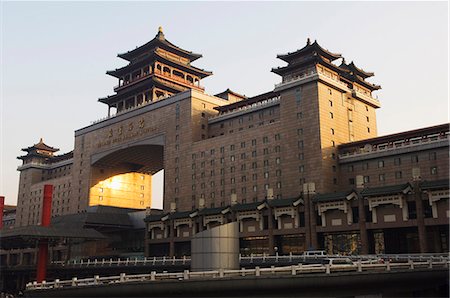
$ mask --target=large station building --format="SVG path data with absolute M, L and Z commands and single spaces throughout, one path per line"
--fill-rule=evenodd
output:
M 113 95 L 98 100 L 108 106 L 108 116 L 75 132 L 74 152 L 57 156 L 57 149 L 40 142 L 23 150 L 17 211 L 16 226 L 39 224 L 43 184 L 54 184 L 53 216 L 85 212 L 89 206 L 98 205 L 150 210 L 151 200 L 152 176 L 164 168 L 164 210 L 155 214 L 149 211 L 146 220 L 145 255 L 190 255 L 190 237 L 200 231 L 231 221 L 238 221 L 240 226 L 240 248 L 242 253 L 298 253 L 310 248 L 322 248 L 332 253 L 448 252 L 449 190 L 449 125 L 445 124 L 381 137 L 377 136 L 376 109 L 380 108 L 380 102 L 372 93 L 381 87 L 368 81 L 373 75 L 309 39 L 303 48 L 277 57 L 288 65 L 271 69 L 282 78 L 272 91 L 248 98 L 229 89 L 214 96 L 206 94 L 200 82 L 212 73 L 191 65 L 202 56 L 183 49 L 169 42 L 160 29 L 155 37 L 146 44 L 118 56 L 129 63 L 125 66 L 106 73 L 119 79 Z

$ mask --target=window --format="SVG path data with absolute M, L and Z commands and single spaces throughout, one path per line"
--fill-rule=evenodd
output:
M 280 134 L 275 134 L 275 138 L 274 136 L 275 140 L 280 140 L 281 138 Z
M 379 181 L 385 181 L 385 174 L 379 174 Z
M 331 142 L 331 146 L 334 147 L 335 147 L 335 141 L 333 139 Z
M 268 137 L 266 136 L 264 137 L 263 138 L 263 143 L 268 143 Z
M 280 152 L 281 151 L 281 147 L 279 146 L 275 146 L 275 152 Z
M 256 157 L 257 155 L 257 151 L 255 150 L 256 151 L 252 151 L 252 157 Z
M 264 160 L 263 164 L 265 168 L 266 167 L 269 166 L 269 160 Z
M 354 166 L 353 165 L 349 165 L 348 168 L 348 172 L 353 172 L 354 170 Z
M 276 164 L 280 164 L 281 162 L 280 158 L 278 156 L 275 160 Z
M 419 159 L 418 155 L 415 155 L 411 156 L 411 162 L 414 163 L 418 163 L 419 161 Z
M 304 144 L 302 140 L 298 141 L 298 147 L 299 149 L 303 149 L 304 148 Z
M 369 163 L 364 163 L 362 166 L 362 170 L 366 170 L 369 169 Z
M 302 173 L 304 172 L 304 166 L 302 165 L 300 166 L 299 167 L 299 172 Z
M 430 168 L 430 174 L 432 175 L 436 175 L 437 173 L 437 168 L 438 167 L 434 166 Z
M 336 172 L 336 166 L 334 164 L 332 167 L 333 172 Z
M 368 176 L 364 176 L 363 179 L 364 183 L 369 183 L 370 181 L 370 177 Z
M 241 142 L 241 148 L 245 148 L 245 142 Z
M 269 177 L 269 172 L 264 172 L 264 178 L 268 179 Z
M 263 151 L 263 153 L 264 155 L 269 153 L 269 149 L 268 148 L 264 148 Z
M 230 151 L 234 151 L 235 149 L 235 145 L 230 145 Z
M 235 161 L 235 156 L 233 155 L 231 155 L 230 158 L 231 161 Z
M 378 161 L 378 168 L 383 168 L 384 166 L 384 161 Z
M 281 182 L 277 182 L 276 186 L 279 190 L 281 187 Z
M 402 171 L 396 171 L 395 174 L 395 178 L 397 179 L 401 179 L 402 177 Z
M 436 160 L 436 152 L 430 152 L 429 155 L 429 160 Z
M 355 185 L 355 179 L 353 178 L 349 178 L 349 184 L 351 185 Z
M 297 115 L 297 119 L 302 119 L 302 115 L 303 117 L 302 112 L 298 112 Z
M 331 129 L 331 134 L 334 135 L 335 133 L 334 129 L 332 127 Z
M 333 119 L 334 117 L 332 112 L 330 112 L 330 118 Z
M 334 106 L 333 105 L 333 103 L 330 99 L 329 102 L 330 107 Z
M 366 121 L 369 122 L 369 118 L 370 117 L 366 116 Z
M 401 158 L 399 157 L 400 158 L 395 158 L 394 161 L 394 165 L 401 165 Z
M 255 146 L 256 144 L 256 139 L 253 139 L 252 142 L 252 146 Z
M 297 135 L 303 135 L 303 130 L 304 129 L 301 128 L 297 129 Z
M 281 170 L 276 170 L 276 176 L 279 177 L 281 176 Z
M 300 160 L 304 160 L 304 154 L 303 153 L 299 153 L 298 155 L 298 159 Z

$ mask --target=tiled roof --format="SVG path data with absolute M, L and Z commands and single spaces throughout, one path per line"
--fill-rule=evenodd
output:
M 422 190 L 426 190 L 445 189 L 449 189 L 449 184 L 450 184 L 448 179 L 443 179 L 445 180 L 424 181 L 420 183 L 420 187 Z
M 266 200 L 267 204 L 272 207 L 284 207 L 293 206 L 293 203 L 299 199 L 300 198 L 291 198 L 287 199 L 276 199 Z
M 246 211 L 257 210 L 257 207 L 263 203 L 264 202 L 251 202 L 253 203 L 239 204 L 239 203 L 231 207 L 233 211 L 238 211 L 236 212 L 242 211 Z
M 320 194 L 316 194 L 312 199 L 312 201 L 317 202 L 321 202 L 334 201 L 346 199 L 347 197 L 353 193 L 357 193 L 353 190 L 349 191 L 339 192 Z
M 370 196 L 385 195 L 395 194 L 407 192 L 409 187 L 410 190 L 412 186 L 408 183 L 405 184 L 384 186 L 382 187 L 368 188 L 364 189 L 361 193 L 362 196 L 366 197 Z

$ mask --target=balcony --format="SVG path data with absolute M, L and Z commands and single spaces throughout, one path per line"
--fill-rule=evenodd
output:
M 187 80 L 171 74 L 167 72 L 163 72 L 159 70 L 155 70 L 157 71 L 146 73 L 145 72 L 142 76 L 140 75 L 136 76 L 135 78 L 129 81 L 127 81 L 114 87 L 114 91 L 117 92 L 125 88 L 126 87 L 131 86 L 144 80 L 150 77 L 155 74 L 161 77 L 171 80 L 176 81 L 186 86 L 191 87 L 197 88 L 203 90 L 204 90 L 204 87 L 199 84 L 194 84 Z

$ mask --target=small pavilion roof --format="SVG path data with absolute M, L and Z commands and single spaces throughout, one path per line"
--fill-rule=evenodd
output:
M 165 37 L 161 27 L 159 27 L 158 32 L 154 38 L 145 44 L 130 51 L 124 53 L 118 54 L 118 57 L 122 58 L 129 61 L 138 56 L 144 52 L 149 50 L 158 46 L 167 50 L 175 53 L 190 60 L 191 62 L 197 59 L 202 57 L 202 55 L 194 53 L 190 51 L 185 50 L 177 46 L 165 39 Z
M 316 40 L 311 44 L 310 40 L 308 37 L 306 46 L 296 51 L 287 53 L 288 54 L 280 54 L 276 57 L 288 63 L 290 63 L 296 58 L 312 52 L 315 52 L 331 61 L 333 61 L 337 59 L 342 57 L 342 55 L 341 54 L 333 53 L 327 50 L 320 46 Z
M 56 152 L 60 149 L 49 146 L 44 143 L 42 138 L 40 138 L 40 141 L 32 146 L 26 148 L 20 149 L 23 151 L 29 152 L 31 151 L 40 150 L 52 152 Z
M 259 201 L 261 202 L 243 203 L 245 204 L 239 203 L 237 204 L 232 206 L 231 208 L 232 210 L 237 212 L 242 211 L 246 211 L 257 210 L 257 207 L 263 203 L 263 202 Z
M 362 197 L 379 196 L 397 194 L 405 194 L 411 191 L 413 189 L 412 188 L 411 184 L 407 183 L 406 184 L 394 185 L 370 188 L 365 188 L 361 193 Z
M 426 190 L 433 191 L 431 190 L 449 189 L 449 186 L 450 182 L 448 179 L 444 179 L 442 180 L 427 181 L 423 181 L 420 183 L 420 187 L 422 190 Z
M 339 67 L 350 71 L 363 78 L 364 79 L 374 76 L 374 73 L 365 71 L 363 69 L 359 68 L 355 65 L 353 61 L 349 64 L 347 64 L 346 65 L 345 60 L 344 58 L 340 66 Z
M 313 196 L 312 201 L 317 202 L 325 202 L 342 200 L 346 199 L 348 200 L 357 197 L 357 193 L 353 190 L 348 191 L 336 192 L 331 193 L 317 194 Z

